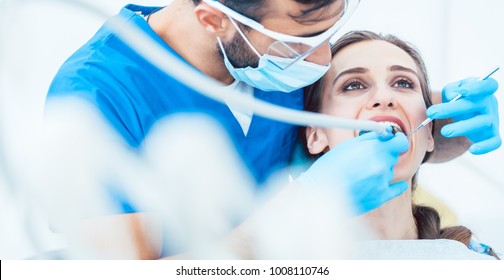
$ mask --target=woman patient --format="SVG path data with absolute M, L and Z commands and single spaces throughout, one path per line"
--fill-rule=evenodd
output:
M 393 36 L 384 36 L 366 31 L 346 33 L 332 48 L 332 66 L 328 73 L 319 81 L 305 90 L 305 110 L 327 114 L 342 118 L 372 120 L 390 124 L 396 132 L 407 134 L 426 119 L 426 110 L 432 103 L 428 79 L 424 62 L 414 47 Z M 401 195 L 372 211 L 358 217 L 370 225 L 380 239 L 394 240 L 409 239 L 451 239 L 459 241 L 476 250 L 497 257 L 491 248 L 474 241 L 470 230 L 462 226 L 440 229 L 440 217 L 436 210 L 430 207 L 414 205 L 412 201 L 412 194 L 415 190 L 417 182 L 416 178 L 421 163 L 425 162 L 434 148 L 432 123 L 409 137 L 410 147 L 408 151 L 401 155 L 394 169 L 394 179 L 392 183 L 404 180 L 409 183 L 409 188 Z M 307 127 L 303 138 L 306 150 L 309 155 L 317 157 L 344 141 L 358 136 L 364 132 L 330 128 Z

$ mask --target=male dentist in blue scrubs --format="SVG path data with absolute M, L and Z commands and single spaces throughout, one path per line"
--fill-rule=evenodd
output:
M 167 50 L 204 74 L 244 94 L 285 107 L 303 110 L 303 88 L 319 79 L 328 70 L 331 57 L 329 41 L 357 5 L 359 0 L 173 0 L 167 7 L 146 7 L 131 5 L 124 7 L 118 15 L 144 31 Z M 49 91 L 49 98 L 67 95 L 77 95 L 95 104 L 113 126 L 133 148 L 138 148 L 157 120 L 178 112 L 196 112 L 208 114 L 222 124 L 260 186 L 271 173 L 288 165 L 293 150 L 297 131 L 295 126 L 255 116 L 250 112 L 241 112 L 203 96 L 153 66 L 126 45 L 104 25 L 91 39 L 65 62 L 55 77 Z M 498 88 L 497 82 L 492 78 L 482 81 L 471 79 L 448 85 L 443 92 L 443 103 L 430 108 L 428 114 L 435 119 L 454 119 L 455 123 L 445 126 L 441 132 L 447 137 L 465 136 L 461 142 L 438 136 L 437 142 L 450 152 L 437 161 L 455 157 L 469 148 L 475 154 L 487 153 L 499 147 L 501 143 L 498 127 L 497 101 L 493 94 Z M 345 182 L 362 180 L 352 185 L 358 186 L 364 182 L 380 185 L 392 191 L 386 192 L 378 191 L 365 194 L 381 197 L 382 204 L 402 193 L 408 184 L 401 183 L 390 185 L 391 174 L 375 170 L 361 169 L 363 173 L 360 178 L 344 178 Z M 391 173 L 399 154 L 408 149 L 406 136 L 401 134 L 389 137 L 374 137 L 376 152 L 370 151 L 369 157 L 385 157 L 384 164 Z M 308 171 L 320 181 L 336 182 L 346 175 L 344 171 L 337 174 L 328 167 L 332 164 L 312 166 Z M 367 163 L 343 158 L 336 154 L 327 157 L 330 161 L 345 162 L 346 168 L 359 168 Z M 355 203 L 362 213 L 371 210 L 381 205 L 366 205 L 368 200 L 356 191 Z M 466 98 L 450 103 L 446 102 L 461 92 Z M 285 45 L 294 50 L 287 55 Z

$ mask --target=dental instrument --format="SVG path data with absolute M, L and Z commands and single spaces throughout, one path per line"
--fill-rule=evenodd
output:
M 407 135 L 407 137 L 408 137 L 431 122 L 434 120 L 430 118 L 427 118 L 418 126 Z M 485 77 L 478 79 L 478 81 L 482 81 L 487 79 L 500 69 L 500 67 L 498 67 L 495 69 L 487 75 Z M 449 101 L 449 103 L 453 102 L 463 97 L 460 93 L 456 96 L 456 97 Z

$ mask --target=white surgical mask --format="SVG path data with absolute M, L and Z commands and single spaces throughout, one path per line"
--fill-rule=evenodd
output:
M 220 47 L 223 53 L 225 65 L 229 72 L 236 80 L 244 82 L 254 87 L 264 91 L 271 91 L 290 92 L 307 86 L 313 83 L 319 79 L 328 71 L 330 64 L 326 65 L 320 65 L 303 60 L 299 60 L 283 70 L 277 66 L 285 66 L 291 63 L 294 59 L 274 56 L 266 54 L 260 56 L 250 43 L 247 38 L 241 35 L 247 43 L 259 57 L 258 68 L 253 68 L 249 66 L 245 68 L 235 68 L 229 60 L 219 37 L 217 39 Z

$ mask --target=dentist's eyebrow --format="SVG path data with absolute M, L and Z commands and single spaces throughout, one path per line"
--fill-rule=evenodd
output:
M 393 72 L 396 71 L 401 71 L 408 72 L 413 74 L 420 80 L 419 74 L 415 71 L 409 68 L 399 65 L 393 65 L 389 67 L 389 71 Z
M 357 67 L 355 68 L 348 69 L 344 71 L 343 71 L 337 75 L 333 82 L 333 87 L 340 78 L 346 75 L 355 74 L 361 74 L 369 72 L 369 69 L 367 68 L 361 67 Z

